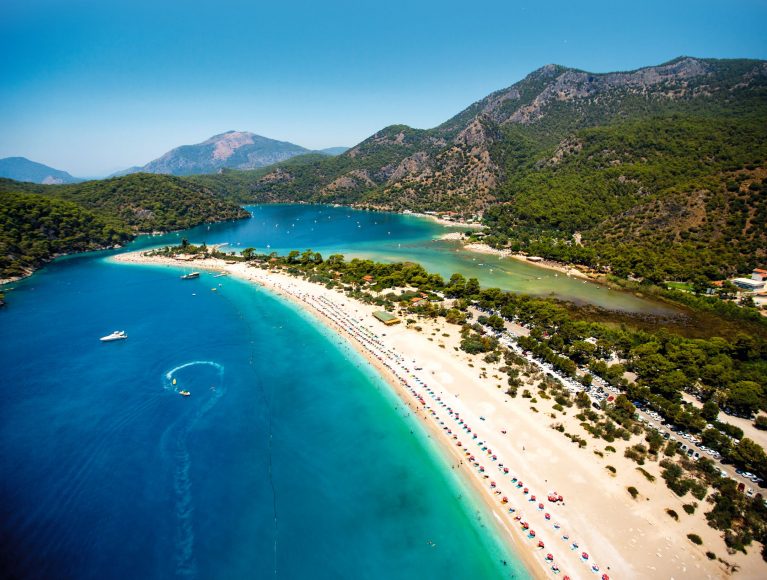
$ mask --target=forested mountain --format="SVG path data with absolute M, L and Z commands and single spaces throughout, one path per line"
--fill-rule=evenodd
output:
M 453 211 L 464 215 L 483 211 L 492 230 L 491 242 L 562 259 L 572 260 L 644 277 L 689 279 L 703 272 L 712 279 L 766 262 L 763 181 L 767 156 L 767 61 L 682 58 L 662 65 L 628 72 L 596 74 L 553 65 L 545 66 L 510 87 L 489 95 L 434 129 L 422 130 L 396 124 L 384 129 L 337 157 L 301 156 L 256 172 L 228 172 L 205 181 L 207 186 L 241 201 L 306 201 L 344 203 L 388 209 Z
M 23 157 L 9 157 L 0 159 L 0 177 L 12 179 L 19 181 L 48 184 L 53 184 L 76 183 L 84 180 L 76 178 L 65 171 L 59 170 Z
M 27 275 L 56 255 L 105 248 L 125 241 L 131 237 L 129 231 L 123 227 L 91 212 L 72 202 L 39 194 L 0 192 L 0 279 Z
M 47 186 L 0 179 L 0 279 L 27 274 L 58 254 L 104 248 L 123 242 L 142 232 L 163 231 L 187 228 L 203 223 L 248 217 L 248 213 L 235 204 L 215 196 L 205 187 L 184 181 L 176 176 L 141 174 L 69 185 Z
M 141 167 L 133 167 L 115 175 L 139 172 L 179 175 L 185 175 L 213 173 L 224 168 L 237 169 L 254 169 L 273 164 L 301 154 L 308 153 L 308 149 L 292 143 L 274 140 L 249 132 L 229 131 L 210 138 L 198 144 L 180 146 Z

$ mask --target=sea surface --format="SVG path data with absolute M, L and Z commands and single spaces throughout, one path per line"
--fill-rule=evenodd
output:
M 177 269 L 111 264 L 99 253 L 60 260 L 14 287 L 0 316 L 0 576 L 14 578 L 473 578 L 528 577 L 519 562 L 498 543 L 488 514 L 471 502 L 462 483 L 455 478 L 448 461 L 370 367 L 334 335 L 289 304 L 246 283 L 205 273 L 197 280 L 181 281 Z M 253 222 L 217 225 L 182 234 L 195 242 L 210 234 L 209 243 L 219 240 L 258 246 L 248 232 L 270 226 L 269 240 L 286 249 L 296 231 L 282 232 L 295 218 L 310 219 L 310 207 L 258 208 Z M 322 227 L 315 237 L 304 231 L 297 244 L 326 252 L 358 241 L 334 227 Z M 423 238 L 424 223 L 378 214 L 363 214 L 366 219 L 383 221 L 406 244 Z M 129 333 L 126 341 L 101 343 L 98 338 L 118 329 Z M 132 249 L 156 243 L 158 238 L 143 238 Z M 313 213 L 319 221 L 329 209 L 321 207 Z M 281 225 L 268 224 L 277 215 Z

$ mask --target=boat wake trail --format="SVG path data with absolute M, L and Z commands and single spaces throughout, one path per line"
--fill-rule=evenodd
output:
M 268 445 L 267 456 L 268 476 L 270 487 L 272 492 L 273 506 L 274 537 L 273 548 L 273 556 L 274 560 L 273 564 L 274 576 L 278 577 L 278 568 L 277 564 L 279 529 L 278 525 L 277 494 L 276 487 L 274 482 L 273 465 L 273 419 L 271 399 L 267 392 L 262 381 L 258 379 L 258 386 L 263 402 L 264 408 L 267 408 L 268 426 Z M 254 355 L 251 354 L 250 364 L 254 365 Z
M 175 575 L 190 578 L 198 576 L 194 550 L 195 535 L 193 522 L 194 508 L 192 489 L 191 469 L 192 463 L 187 443 L 189 434 L 200 420 L 210 411 L 224 394 L 224 366 L 212 361 L 193 361 L 178 366 L 162 375 L 163 389 L 179 392 L 179 387 L 174 383 L 178 372 L 196 366 L 210 366 L 215 370 L 218 383 L 212 386 L 202 403 L 193 412 L 182 417 L 165 431 L 162 438 L 163 450 L 172 450 L 173 460 L 173 490 L 175 497 L 176 528 L 175 533 Z M 195 402 L 201 397 L 197 396 Z

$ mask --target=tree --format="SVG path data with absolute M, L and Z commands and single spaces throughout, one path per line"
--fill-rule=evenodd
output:
M 465 294 L 466 281 L 464 276 L 459 273 L 454 273 L 451 277 L 448 284 L 446 288 L 446 292 L 449 297 L 460 298 L 464 296 Z
M 762 395 L 762 388 L 758 383 L 751 381 L 738 381 L 730 390 L 728 397 L 727 404 L 737 412 L 745 415 L 749 417 L 759 409 Z
M 733 449 L 732 458 L 743 465 L 748 469 L 761 477 L 767 476 L 767 455 L 760 445 L 748 438 L 743 438 Z
M 480 286 L 477 278 L 469 278 L 465 285 L 464 295 L 468 298 L 474 297 L 480 294 Z
M 701 416 L 705 419 L 710 423 L 716 420 L 719 413 L 719 407 L 717 403 L 712 400 L 708 400 L 703 406 L 701 410 Z
M 631 419 L 633 418 L 636 411 L 635 407 L 624 394 L 619 394 L 616 398 L 613 404 L 615 409 L 618 413 L 626 418 Z
M 575 397 L 575 403 L 579 408 L 584 409 L 588 408 L 591 404 L 591 400 L 589 396 L 583 391 L 579 391 Z
M 249 247 L 244 249 L 241 253 L 242 257 L 248 260 L 252 259 L 254 255 L 255 251 L 255 249 L 251 247 Z

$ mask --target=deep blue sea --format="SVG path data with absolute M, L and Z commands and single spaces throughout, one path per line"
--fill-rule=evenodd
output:
M 468 501 L 466 492 L 416 421 L 410 418 L 374 372 L 355 353 L 304 314 L 271 295 L 237 280 L 203 274 L 198 280 L 182 281 L 174 269 L 110 264 L 99 254 L 60 260 L 15 286 L 0 316 L 0 574 L 13 578 L 466 578 L 527 577 L 518 563 L 496 542 L 486 514 Z M 385 220 L 388 233 L 407 245 L 429 236 L 436 225 L 384 214 L 362 214 L 372 221 Z M 183 235 L 196 242 L 210 233 L 210 241 L 248 242 L 241 228 L 258 226 L 258 210 L 253 221 L 200 228 Z M 295 244 L 327 252 L 350 242 L 335 227 L 324 227 Z M 286 206 L 275 206 L 275 217 L 261 216 L 261 227 L 277 230 L 295 222 L 281 219 Z M 127 331 L 129 340 L 102 344 L 97 338 L 118 329 Z M 319 221 L 331 208 L 303 208 L 299 217 Z M 133 248 L 159 242 L 158 238 L 143 238 Z M 365 243 L 376 244 L 369 231 Z

